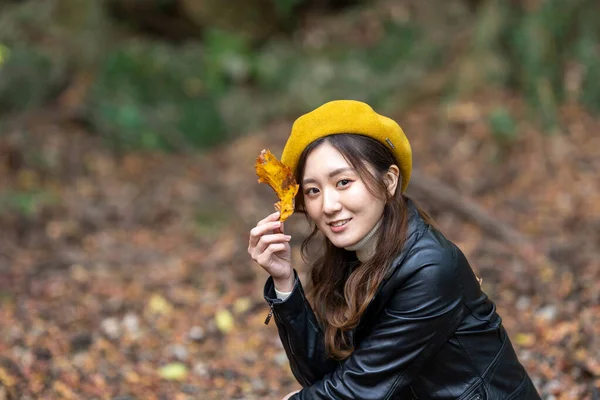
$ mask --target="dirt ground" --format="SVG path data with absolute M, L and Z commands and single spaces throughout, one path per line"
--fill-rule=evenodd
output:
M 276 198 L 268 187 L 257 184 L 253 163 L 260 150 L 267 147 L 279 156 L 292 121 L 276 121 L 261 131 L 240 138 L 200 155 L 174 155 L 139 153 L 115 156 L 80 126 L 35 120 L 4 137 L 0 171 L 0 188 L 41 189 L 52 198 L 32 216 L 3 212 L 0 222 L 0 399 L 280 399 L 284 394 L 299 387 L 292 376 L 274 324 L 263 325 L 269 308 L 261 296 L 266 275 L 247 255 L 248 232 L 257 221 L 272 211 Z M 394 116 L 412 142 L 415 169 L 438 184 L 429 195 L 409 187 L 409 194 L 433 215 L 443 232 L 462 249 L 483 280 L 483 288 L 495 302 L 520 357 L 544 399 L 592 399 L 592 390 L 600 390 L 600 150 L 600 122 L 573 106 L 563 107 L 564 129 L 558 135 L 546 135 L 531 125 L 521 103 L 505 94 L 484 95 L 448 108 L 426 104 Z M 490 131 L 486 115 L 500 101 L 519 116 L 517 139 L 509 142 L 499 141 Z M 299 258 L 299 247 L 306 230 L 304 219 L 296 214 L 286 224 L 286 232 L 291 233 L 295 259 L 302 276 L 306 271 Z M 454 189 L 454 203 L 480 206 L 493 221 L 486 226 L 435 193 L 444 188 Z M 499 225 L 519 233 L 517 244 L 493 232 Z M 32 146 L 46 163 L 42 165 L 21 155 Z

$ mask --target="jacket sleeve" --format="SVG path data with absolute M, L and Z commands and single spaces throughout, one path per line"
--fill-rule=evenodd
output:
M 278 299 L 275 293 L 274 284 L 271 277 L 267 280 L 264 290 L 264 296 L 271 308 L 271 312 L 275 320 L 280 338 L 288 358 L 292 372 L 299 383 L 304 387 L 310 386 L 323 378 L 327 374 L 333 372 L 340 362 L 326 357 L 323 332 L 319 325 L 312 309 L 306 298 L 300 281 L 295 270 L 295 283 L 292 293 L 284 300 Z
M 368 335 L 359 343 L 352 355 L 348 358 L 334 371 L 310 386 L 305 388 L 291 398 L 296 399 L 364 399 L 390 399 L 404 390 L 419 373 L 423 367 L 455 332 L 463 318 L 462 288 L 456 272 L 455 261 L 452 252 L 441 252 L 425 259 L 434 261 L 415 268 L 409 268 L 410 272 L 396 287 L 390 299 L 386 304 L 379 318 Z

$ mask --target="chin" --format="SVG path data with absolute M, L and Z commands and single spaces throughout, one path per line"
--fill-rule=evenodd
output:
M 347 239 L 337 238 L 333 240 L 330 237 L 329 241 L 336 247 L 339 248 L 343 248 L 351 246 L 357 243 L 359 241 L 357 240 Z

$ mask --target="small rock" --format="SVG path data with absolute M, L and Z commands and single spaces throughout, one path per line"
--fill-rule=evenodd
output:
M 111 339 L 118 339 L 121 334 L 121 328 L 118 319 L 113 317 L 104 319 L 101 323 L 101 328 L 105 335 Z
M 245 352 L 242 356 L 242 359 L 248 364 L 252 364 L 256 363 L 259 359 L 259 354 L 254 351 L 247 351 L 249 352 Z
M 224 369 L 226 370 L 222 371 L 223 375 L 224 378 L 229 381 L 234 381 L 237 377 L 238 379 L 238 375 L 236 371 L 231 369 Z
M 540 318 L 549 322 L 554 321 L 557 315 L 557 309 L 556 307 L 552 305 L 548 305 L 539 309 L 536 313 L 536 317 Z
M 524 349 L 519 352 L 519 359 L 524 362 L 532 358 L 532 352 L 529 350 Z
M 182 361 L 183 361 L 187 360 L 188 356 L 188 352 L 186 348 L 182 345 L 178 344 L 172 344 L 167 347 L 167 350 L 169 354 L 169 355 L 174 356 L 177 360 Z
M 558 395 L 563 389 L 563 385 L 557 380 L 551 380 L 545 385 L 544 390 L 546 392 L 550 394 L 551 395 Z
M 209 376 L 209 372 L 208 368 L 206 364 L 202 362 L 199 362 L 194 365 L 193 370 L 194 374 L 201 377 L 207 377 Z
M 90 358 L 90 354 L 87 352 L 78 352 L 72 356 L 72 362 L 73 366 L 78 367 L 76 368 L 84 369 Z
M 522 297 L 519 297 L 515 305 L 517 309 L 523 311 L 529 308 L 531 304 L 531 300 L 530 298 L 525 296 L 520 296 Z
M 124 317 L 122 321 L 122 323 L 125 329 L 130 333 L 135 336 L 139 333 L 139 319 L 137 315 L 133 313 L 127 313 Z
M 73 352 L 86 351 L 91 345 L 93 341 L 90 333 L 86 332 L 82 332 L 75 335 L 71 338 L 70 343 L 71 351 Z
M 256 379 L 252 379 L 251 383 L 254 390 L 258 392 L 262 392 L 266 390 L 268 388 L 267 387 L 262 379 L 254 378 Z
M 283 366 L 288 365 L 288 359 L 286 354 L 285 351 L 280 351 L 282 352 L 278 352 L 275 356 L 275 361 L 278 365 Z
M 48 349 L 44 347 L 37 347 L 35 348 L 34 348 L 33 352 L 37 360 L 43 361 L 47 361 L 52 359 L 53 356 L 49 349 Z
M 181 390 L 183 393 L 190 394 L 190 395 L 197 394 L 200 390 L 198 387 L 190 384 L 182 384 L 181 386 Z
M 205 337 L 205 333 L 203 328 L 199 326 L 193 326 L 190 330 L 188 335 L 190 339 L 194 341 L 199 342 L 203 341 Z

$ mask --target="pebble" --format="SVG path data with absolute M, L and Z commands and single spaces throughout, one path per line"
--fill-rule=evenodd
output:
M 194 365 L 193 370 L 194 374 L 201 377 L 207 377 L 209 376 L 209 372 L 208 368 L 206 364 L 202 362 L 199 362 Z
M 554 321 L 557 315 L 557 310 L 556 306 L 550 305 L 543 307 L 538 310 L 535 315 L 539 318 L 540 318 L 549 322 Z
M 560 393 L 563 388 L 562 384 L 557 380 L 550 380 L 545 386 L 543 391 L 548 393 L 551 395 L 556 395 Z
M 177 360 L 182 361 L 186 361 L 188 357 L 188 352 L 186 348 L 182 345 L 180 344 L 172 344 L 167 347 L 167 350 L 169 354 L 169 355 L 174 356 Z
M 197 386 L 189 384 L 182 384 L 181 387 L 181 391 L 184 393 L 192 395 L 195 394 L 199 393 L 200 389 Z
M 268 388 L 267 387 L 263 380 L 258 378 L 254 379 L 252 379 L 251 383 L 254 390 L 258 392 L 262 392 L 266 390 Z
M 519 297 L 515 305 L 517 309 L 523 311 L 529 308 L 531 304 L 531 300 L 530 298 L 525 296 L 520 296 L 522 297 Z
M 134 336 L 137 336 L 139 333 L 139 318 L 136 314 L 132 313 L 127 313 L 123 318 L 122 323 L 124 327 L 128 332 Z
M 278 352 L 275 356 L 275 362 L 281 366 L 285 366 L 288 365 L 288 361 L 289 362 L 286 354 L 285 351 L 280 351 L 282 352 Z
M 71 338 L 70 343 L 71 351 L 73 352 L 86 351 L 91 345 L 93 341 L 91 334 L 87 332 L 82 332 L 75 335 Z
M 198 342 L 203 341 L 205 337 L 205 333 L 203 328 L 199 326 L 193 326 L 190 330 L 188 335 L 191 340 Z
M 46 361 L 50 361 L 53 357 L 53 356 L 51 352 L 48 348 L 44 347 L 35 347 L 33 350 L 34 355 L 37 360 Z
M 118 319 L 113 317 L 105 318 L 101 323 L 101 329 L 108 338 L 113 339 L 118 339 L 121 334 L 121 328 Z

